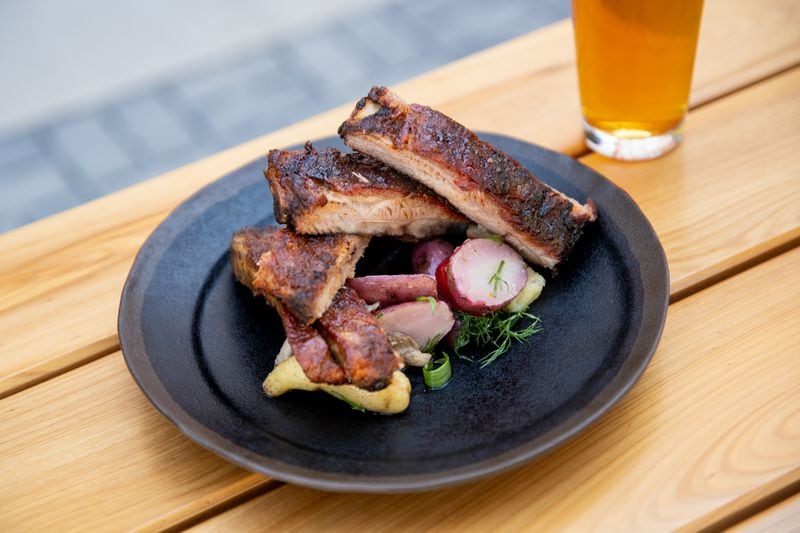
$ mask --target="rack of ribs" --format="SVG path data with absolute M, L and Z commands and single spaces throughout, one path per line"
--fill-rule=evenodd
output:
M 368 390 L 382 389 L 390 383 L 393 372 L 400 367 L 400 359 L 392 348 L 386 335 L 365 304 L 352 289 L 342 286 L 346 277 L 352 276 L 356 262 L 369 238 L 344 235 L 321 237 L 299 235 L 285 228 L 245 228 L 235 234 L 231 243 L 231 258 L 235 277 L 256 294 L 263 296 L 279 313 L 294 355 L 303 371 L 312 382 L 334 384 L 349 383 Z M 320 320 L 307 322 L 304 318 L 318 313 Z M 335 261 L 341 256 L 347 256 L 348 261 Z M 306 311 L 302 316 L 295 309 Z
M 445 198 L 465 215 L 491 232 L 499 235 L 531 262 L 552 269 L 566 257 L 580 236 L 586 224 L 596 219 L 596 209 L 591 199 L 584 205 L 543 183 L 517 161 L 478 137 L 468 129 L 445 115 L 426 106 L 407 103 L 385 87 L 373 87 L 367 96 L 359 101 L 351 115 L 339 128 L 339 134 L 348 146 L 375 158 L 420 182 Z
M 339 233 L 394 236 L 424 239 L 462 229 L 467 222 L 466 218 L 455 210 L 448 202 L 426 187 L 375 159 L 360 153 L 343 153 L 331 147 L 318 152 L 309 141 L 303 151 L 271 150 L 268 155 L 268 164 L 264 172 L 272 192 L 276 219 L 293 227 L 297 232 L 305 234 L 328 234 Z

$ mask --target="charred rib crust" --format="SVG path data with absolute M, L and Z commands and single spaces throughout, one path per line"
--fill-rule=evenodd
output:
M 490 197 L 504 213 L 503 219 L 558 261 L 563 260 L 580 236 L 585 223 L 596 219 L 596 210 L 591 200 L 584 207 L 538 180 L 530 171 L 508 155 L 482 140 L 465 127 L 446 116 L 426 106 L 405 103 L 384 87 L 373 87 L 367 97 L 360 99 L 350 118 L 339 127 L 339 135 L 347 142 L 349 136 L 371 136 L 390 141 L 395 150 L 403 150 L 417 154 L 456 174 L 458 179 L 455 185 L 463 191 L 479 191 Z M 365 113 L 369 102 L 380 107 L 375 112 Z
M 255 293 L 263 296 L 279 313 L 292 351 L 303 371 L 312 382 L 334 384 L 341 384 L 347 381 L 343 369 L 335 362 L 324 339 L 313 327 L 304 324 L 275 297 L 257 290 L 253 286 L 253 281 L 258 273 L 260 256 L 268 249 L 270 241 L 268 237 L 272 232 L 268 229 L 252 229 L 241 230 L 235 234 L 231 244 L 232 264 L 236 278 Z
M 342 367 L 348 380 L 358 387 L 370 390 L 381 390 L 390 383 L 393 372 L 400 367 L 398 358 L 392 349 L 385 333 L 374 316 L 368 310 L 365 303 L 354 290 L 344 286 L 336 295 L 330 307 L 318 322 L 319 332 L 325 337 L 334 356 Z
M 335 361 L 324 338 L 311 326 L 304 324 L 281 303 L 273 299 L 272 303 L 281 317 L 288 341 L 293 353 L 305 375 L 314 383 L 324 383 L 336 385 L 345 383 L 346 379 L 344 371 Z
M 331 147 L 319 152 L 308 142 L 303 151 L 271 150 L 268 155 L 268 165 L 264 172 L 274 199 L 274 212 L 278 222 L 287 223 L 303 233 L 318 233 L 314 226 L 315 210 L 327 206 L 329 193 L 337 193 L 357 202 L 360 197 L 381 197 L 405 202 L 414 201 L 430 210 L 433 216 L 438 216 L 441 224 L 455 226 L 466 223 L 466 219 L 445 200 L 423 185 L 373 158 L 357 152 L 345 154 Z M 370 227 L 364 230 L 369 233 L 382 234 L 378 221 L 371 221 Z M 392 224 L 393 220 L 387 220 L 387 226 Z
M 268 227 L 264 228 L 250 228 L 242 230 L 234 237 L 234 245 L 239 242 L 250 247 L 248 260 L 252 261 L 260 251 L 257 261 L 258 269 L 253 273 L 242 272 L 241 281 L 261 294 L 269 294 L 279 300 L 304 323 L 309 324 L 321 316 L 346 278 L 352 276 L 357 261 L 363 253 L 369 237 L 349 235 L 303 236 L 285 228 Z M 234 269 L 237 262 L 234 257 Z
M 336 292 L 332 301 L 315 326 L 308 325 L 295 315 L 288 304 L 278 293 L 275 284 L 281 282 L 298 284 L 297 280 L 291 281 L 290 277 L 315 279 L 324 275 L 325 270 L 314 271 L 317 259 L 307 258 L 314 253 L 309 247 L 323 248 L 328 241 L 297 235 L 288 230 L 275 228 L 247 228 L 236 233 L 231 243 L 232 263 L 235 276 L 255 293 L 264 296 L 276 309 L 281 317 L 292 351 L 306 376 L 312 381 L 333 384 L 351 383 L 359 387 L 371 390 L 382 389 L 390 383 L 393 372 L 401 365 L 390 345 L 385 333 L 356 292 L 348 287 L 343 287 Z M 283 258 L 283 264 L 276 265 L 272 258 Z M 336 247 L 328 247 L 324 252 L 334 254 Z M 280 274 L 271 271 L 277 268 L 288 269 Z M 275 280 L 267 278 L 270 273 L 276 275 Z M 322 257 L 323 267 L 327 259 Z
M 258 262 L 261 256 L 269 247 L 270 240 L 263 237 L 270 235 L 272 230 L 268 228 L 246 228 L 235 233 L 231 242 L 231 251 L 232 265 L 235 276 L 242 284 L 253 290 L 253 280 L 258 271 Z

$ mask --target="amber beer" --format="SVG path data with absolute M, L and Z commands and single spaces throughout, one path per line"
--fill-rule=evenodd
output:
M 675 146 L 680 139 L 681 125 L 686 112 L 702 8 L 703 0 L 572 0 L 580 93 L 587 143 L 593 150 L 617 159 L 645 159 L 661 155 Z

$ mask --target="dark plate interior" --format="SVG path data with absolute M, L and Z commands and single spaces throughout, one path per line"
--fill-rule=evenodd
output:
M 228 242 L 236 228 L 273 222 L 270 193 L 261 173 L 265 162 L 258 160 L 214 182 L 177 208 L 154 232 L 140 251 L 124 289 L 119 318 L 120 341 L 130 370 L 153 404 L 195 441 L 238 464 L 279 479 L 329 490 L 397 491 L 431 488 L 468 480 L 504 469 L 536 456 L 579 431 L 614 404 L 640 375 L 656 347 L 666 315 L 668 276 L 663 250 L 649 223 L 627 195 L 597 173 L 566 156 L 502 136 L 482 136 L 515 157 L 546 182 L 581 201 L 591 196 L 599 207 L 599 222 L 589 229 L 558 276 L 552 277 L 531 311 L 540 316 L 544 330 L 528 344 L 517 344 L 495 364 L 483 369 L 465 361 L 455 360 L 454 378 L 445 390 L 426 392 L 418 371 L 411 371 L 412 401 L 407 412 L 392 417 L 359 413 L 321 393 L 294 392 L 273 400 L 264 396 L 260 387 L 284 338 L 279 318 L 267 305 L 235 282 L 229 265 Z M 407 267 L 406 246 L 387 239 L 374 241 L 359 267 L 361 271 L 401 271 Z M 343 147 L 338 139 L 328 138 L 314 144 Z

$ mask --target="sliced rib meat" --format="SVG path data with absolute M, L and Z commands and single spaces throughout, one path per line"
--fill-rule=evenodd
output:
M 250 229 L 237 233 L 232 240 L 231 249 L 234 274 L 240 282 L 255 292 L 264 296 L 271 305 L 276 308 L 282 321 L 292 352 L 306 376 L 314 383 L 341 384 L 346 382 L 345 373 L 333 358 L 326 342 L 314 327 L 305 324 L 274 296 L 261 290 L 255 289 L 253 283 L 258 274 L 260 258 L 269 248 L 272 239 L 260 237 L 270 234 L 266 231 Z
M 372 390 L 382 389 L 390 382 L 394 371 L 400 368 L 401 359 L 393 350 L 385 333 L 378 321 L 367 308 L 365 303 L 354 290 L 348 287 L 342 287 L 336 295 L 330 307 L 319 320 L 318 329 L 325 338 L 334 356 L 344 370 L 347 380 L 361 388 Z
M 393 372 L 399 368 L 401 360 L 392 349 L 385 333 L 367 308 L 365 302 L 349 287 L 334 287 L 325 268 L 325 262 L 320 263 L 321 250 L 311 246 L 326 247 L 327 240 L 294 234 L 291 230 L 272 228 L 248 228 L 235 233 L 231 244 L 232 262 L 235 277 L 255 293 L 264 296 L 277 310 L 282 320 L 292 351 L 306 376 L 313 382 L 333 384 L 351 383 L 358 387 L 370 390 L 382 389 L 391 382 Z M 289 301 L 305 301 L 307 294 L 315 295 L 333 289 L 332 301 L 315 324 L 309 326 L 293 312 L 286 299 L 290 287 L 298 288 Z M 333 253 L 344 244 L 339 243 L 327 249 L 327 253 Z M 356 257 L 352 266 L 339 266 L 352 274 Z M 324 290 L 308 280 L 316 280 L 324 284 Z M 320 268 L 307 273 L 304 268 Z M 286 287 L 278 286 L 279 282 L 285 283 Z M 266 268 L 278 270 L 266 272 Z M 364 237 L 364 246 L 369 238 Z
M 340 233 L 382 235 L 423 239 L 461 229 L 467 220 L 443 199 L 426 187 L 371 157 L 358 153 L 344 154 L 333 148 L 317 151 L 308 142 L 303 151 L 270 150 L 268 157 L 268 165 L 264 172 L 273 195 L 276 219 L 293 227 L 297 232 L 305 234 L 327 234 Z
M 280 315 L 292 352 L 306 376 L 314 383 L 342 384 L 347 382 L 345 372 L 333 357 L 325 340 L 314 327 L 304 324 L 281 303 L 274 300 L 271 302 Z
M 244 284 L 261 294 L 268 294 L 280 301 L 305 324 L 310 324 L 320 317 L 329 306 L 336 292 L 344 283 L 346 279 L 353 276 L 358 259 L 362 256 L 370 238 L 365 236 L 342 235 L 307 236 L 298 234 L 286 228 L 267 227 L 243 229 L 236 233 L 232 241 L 233 261 L 235 272 L 239 261 L 258 268 L 254 270 L 239 265 L 237 276 Z M 247 255 L 239 257 L 237 250 L 242 251 Z
M 517 161 L 478 137 L 465 127 L 443 114 L 425 106 L 406 103 L 386 87 L 373 87 L 367 96 L 359 101 L 351 115 L 339 128 L 339 134 L 351 148 L 367 154 L 408 175 L 437 192 L 472 220 L 501 236 L 531 262 L 552 269 L 565 258 L 580 236 L 586 223 L 596 219 L 596 209 L 590 199 L 585 206 L 543 183 Z

